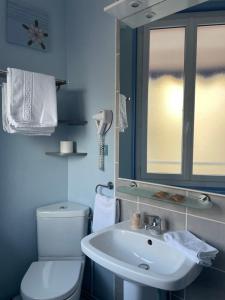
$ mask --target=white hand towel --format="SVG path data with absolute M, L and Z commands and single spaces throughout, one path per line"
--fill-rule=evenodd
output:
M 15 69 L 7 68 L 7 84 L 3 86 L 3 105 L 2 103 L 3 126 L 4 130 L 10 133 L 19 133 L 29 135 L 49 135 L 53 133 L 57 124 L 57 106 L 56 95 L 55 78 L 52 76 L 36 73 Z
M 10 116 L 15 127 L 22 127 L 28 124 L 34 127 L 52 127 L 57 126 L 57 114 L 56 97 L 55 78 L 52 76 L 15 69 L 8 68 L 7 77 L 7 94 L 9 101 Z
M 170 245 L 181 251 L 186 254 L 189 258 L 193 260 L 197 263 L 207 266 L 211 265 L 211 259 L 215 258 L 218 252 L 219 251 L 215 248 L 209 245 L 195 236 L 191 232 L 183 230 L 184 231 L 169 232 L 164 234 L 164 240 Z
M 128 127 L 127 113 L 127 109 L 126 107 L 127 103 L 127 99 L 124 95 L 120 94 L 119 105 L 119 124 L 120 132 L 124 132 Z
M 112 225 L 115 224 L 116 220 L 116 199 L 99 194 L 96 194 L 94 207 L 93 218 L 93 223 L 92 228 L 93 232 L 95 232 L 104 228 Z

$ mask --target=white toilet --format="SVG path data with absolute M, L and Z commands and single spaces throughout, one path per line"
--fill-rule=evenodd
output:
M 39 261 L 32 263 L 25 275 L 21 284 L 21 296 L 23 300 L 80 300 L 80 295 L 84 268 L 85 258 L 81 250 L 80 241 L 87 233 L 89 208 L 82 205 L 71 202 L 64 202 L 42 207 L 37 210 L 37 231 L 38 253 Z

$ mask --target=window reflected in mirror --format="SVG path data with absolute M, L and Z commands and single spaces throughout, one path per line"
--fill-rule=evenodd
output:
M 132 99 L 127 102 L 128 122 L 128 129 L 120 135 L 119 160 L 119 177 L 142 181 L 148 181 L 159 184 L 171 185 L 225 194 L 225 119 L 224 115 L 225 107 L 225 13 L 219 11 L 218 13 L 194 15 L 186 14 L 151 24 L 137 31 L 128 31 L 126 27 L 121 26 L 121 55 L 120 92 Z
M 156 173 L 181 174 L 182 170 L 182 140 L 183 118 L 184 84 L 184 70 L 185 28 L 172 28 L 149 30 L 149 74 L 148 91 L 147 144 L 147 173 Z
M 193 175 L 225 175 L 225 25 L 215 25 L 213 26 L 199 26 L 197 29 L 197 62 L 196 69 L 197 69 L 195 89 L 194 134 L 193 161 Z

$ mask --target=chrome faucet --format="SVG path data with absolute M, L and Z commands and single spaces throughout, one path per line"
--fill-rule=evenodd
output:
M 159 216 L 151 215 L 145 215 L 145 219 L 148 219 L 148 221 L 149 222 L 145 223 L 145 230 L 149 230 L 152 234 L 159 235 L 161 234 L 161 218 Z

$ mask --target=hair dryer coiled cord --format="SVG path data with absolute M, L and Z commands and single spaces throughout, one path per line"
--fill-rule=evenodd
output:
M 99 154 L 98 165 L 100 170 L 104 171 L 104 136 L 102 135 L 99 136 L 98 145 Z

